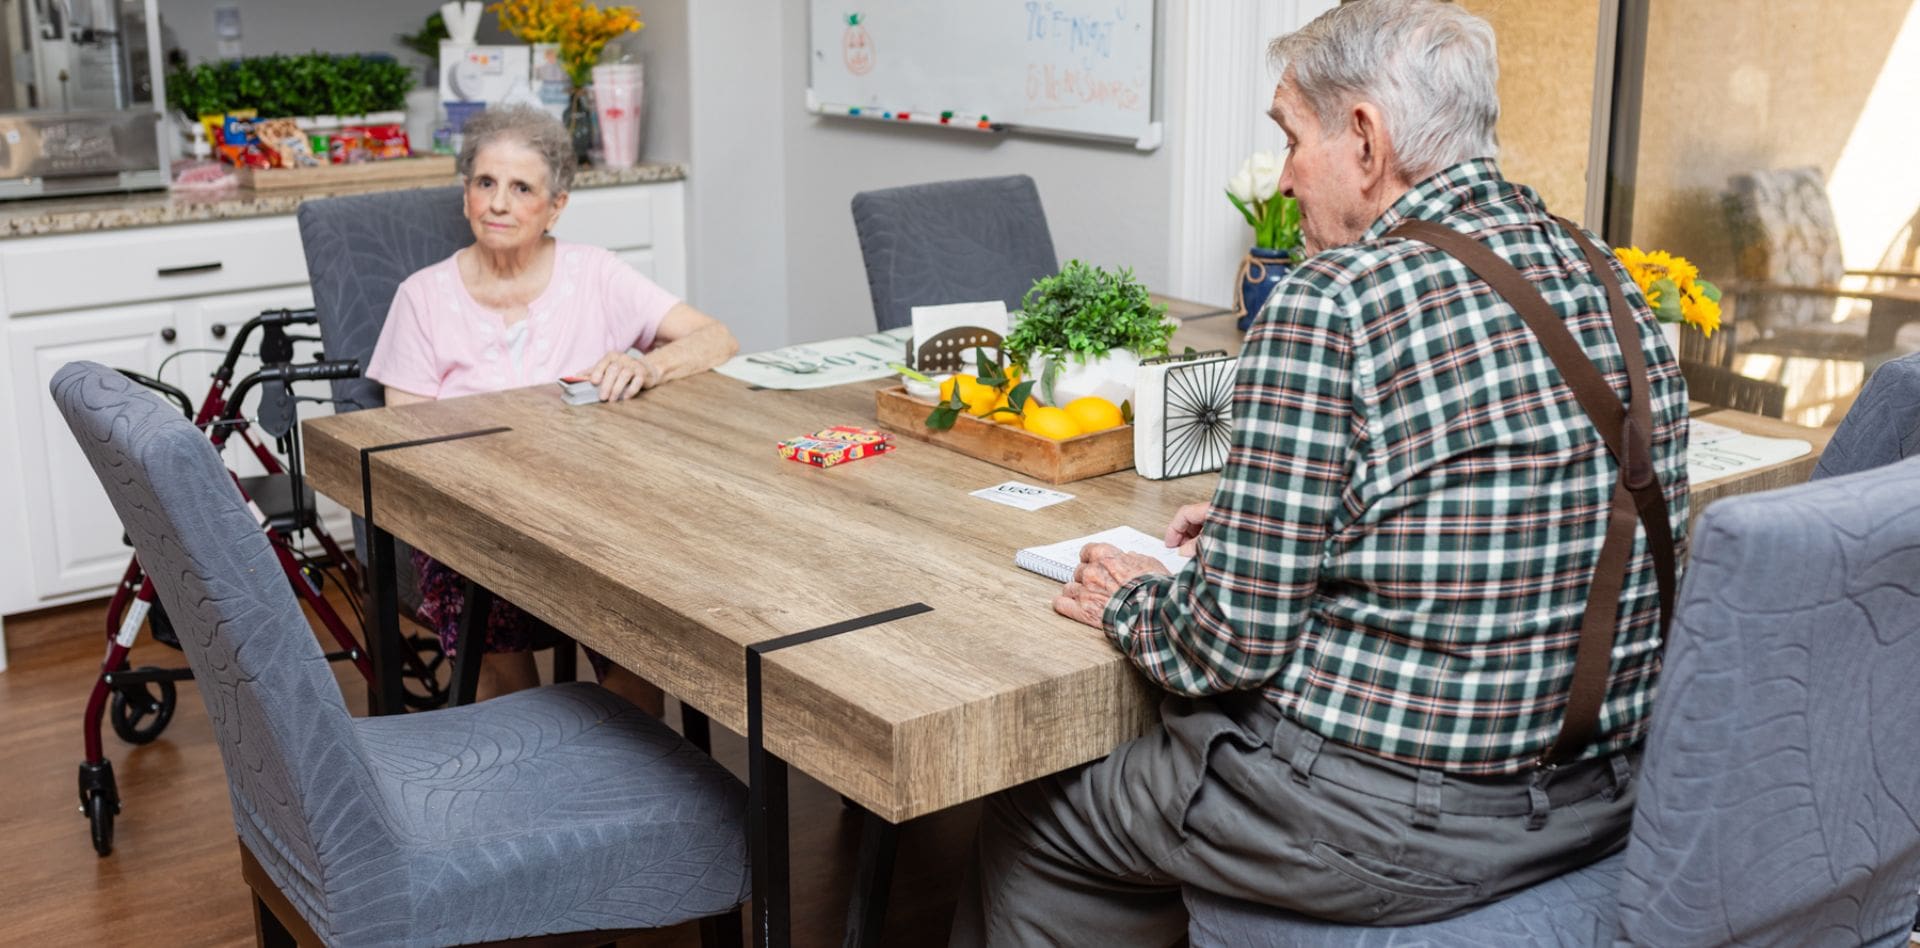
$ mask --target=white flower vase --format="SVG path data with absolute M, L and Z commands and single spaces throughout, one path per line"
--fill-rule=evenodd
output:
M 1081 397 L 1096 396 L 1118 405 L 1132 398 L 1136 370 L 1141 358 L 1130 350 L 1116 348 L 1108 352 L 1106 356 L 1080 363 L 1068 355 L 1049 387 L 1047 373 L 1052 360 L 1040 354 L 1029 359 L 1027 377 L 1038 381 L 1033 391 L 1045 405 L 1063 406 Z
M 1678 360 L 1681 350 L 1681 337 L 1682 323 L 1661 322 L 1660 325 L 1675 359 Z

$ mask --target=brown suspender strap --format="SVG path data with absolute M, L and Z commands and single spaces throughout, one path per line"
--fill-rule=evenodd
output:
M 1386 235 L 1424 242 L 1459 260 L 1511 306 L 1533 333 L 1600 434 L 1620 470 L 1612 495 L 1605 535 L 1582 617 L 1572 683 L 1560 732 L 1540 761 L 1549 768 L 1575 760 L 1597 737 L 1599 715 L 1606 696 L 1620 600 L 1629 573 L 1636 524 L 1645 525 L 1659 590 L 1661 634 L 1665 634 L 1674 601 L 1675 559 L 1667 506 L 1652 459 L 1652 420 L 1647 367 L 1633 313 L 1604 253 L 1571 223 L 1555 218 L 1574 237 L 1595 275 L 1606 288 L 1614 336 L 1623 355 L 1630 395 L 1625 406 L 1569 331 L 1564 320 L 1521 273 L 1480 242 L 1435 222 L 1408 219 L 1399 223 Z

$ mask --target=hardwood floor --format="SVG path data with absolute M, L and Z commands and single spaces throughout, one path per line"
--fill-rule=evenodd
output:
M 158 740 L 132 748 L 107 729 L 103 741 L 123 800 L 111 856 L 94 855 L 86 819 L 79 813 L 75 774 L 83 756 L 81 718 L 104 648 L 104 604 L 90 604 L 8 619 L 9 667 L 0 674 L 0 890 L 0 945 L 250 945 L 253 928 L 218 750 L 193 683 L 181 682 L 176 717 Z M 795 772 L 792 785 L 792 861 L 795 945 L 839 945 L 857 852 L 859 821 L 829 789 Z M 943 944 L 978 810 L 969 805 L 903 826 L 884 941 L 890 945 Z M 715 725 L 714 755 L 737 774 L 745 774 L 744 740 Z M 625 946 L 696 946 L 697 930 L 689 925 L 621 942 Z M 183 655 L 144 639 L 130 657 L 133 665 L 185 666 Z M 350 710 L 364 714 L 365 685 L 348 664 L 334 665 Z

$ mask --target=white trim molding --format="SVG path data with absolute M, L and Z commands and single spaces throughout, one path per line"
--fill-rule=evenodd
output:
M 1254 150 L 1284 153 L 1284 137 L 1267 117 L 1276 78 L 1269 71 L 1266 49 L 1270 40 L 1299 28 L 1337 4 L 1337 0 L 1198 0 L 1184 4 L 1184 55 L 1177 58 L 1185 72 L 1170 99 L 1180 118 L 1171 125 L 1179 145 L 1173 152 L 1170 252 L 1170 295 L 1215 305 L 1232 306 L 1238 265 L 1251 243 L 1251 231 L 1224 195 L 1225 182 Z

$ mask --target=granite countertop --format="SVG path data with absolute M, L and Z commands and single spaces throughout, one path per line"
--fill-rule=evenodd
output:
M 315 198 L 453 184 L 457 179 L 330 186 L 258 193 L 244 189 L 208 196 L 155 191 L 40 198 L 0 202 L 0 238 L 91 232 L 172 224 L 292 214 L 303 201 Z M 632 184 L 677 181 L 687 176 L 684 164 L 654 161 L 628 169 L 581 168 L 573 184 L 576 190 Z

